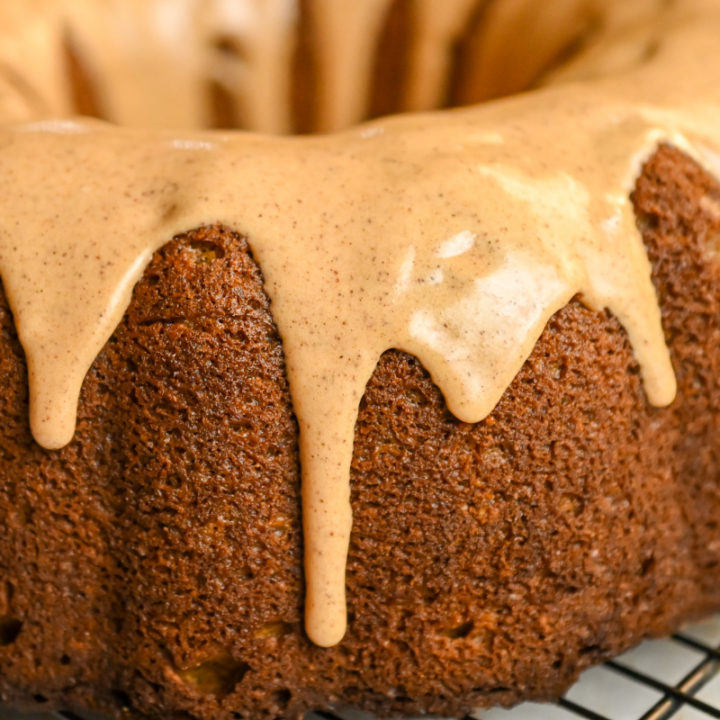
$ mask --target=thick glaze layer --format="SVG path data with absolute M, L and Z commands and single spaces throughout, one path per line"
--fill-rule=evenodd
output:
M 0 271 L 28 362 L 33 434 L 44 447 L 58 448 L 72 440 L 77 399 L 85 373 L 123 315 L 136 282 L 153 252 L 175 233 L 217 220 L 246 234 L 261 268 L 285 351 L 289 383 L 300 431 L 307 588 L 306 617 L 308 634 L 320 646 L 340 642 L 346 628 L 344 572 L 351 525 L 348 479 L 357 406 L 380 354 L 390 347 L 416 354 L 445 395 L 450 411 L 468 423 L 482 420 L 494 406 L 531 351 L 548 318 L 577 294 L 592 308 L 611 310 L 627 329 L 652 405 L 672 403 L 675 386 L 645 252 L 627 198 L 642 161 L 665 139 L 713 164 L 719 140 L 720 94 L 714 84 L 720 17 L 716 3 L 697 1 L 658 15 L 657 26 L 643 27 L 640 44 L 655 32 L 661 40 L 652 59 L 613 79 L 559 87 L 472 110 L 394 118 L 332 136 L 280 140 L 252 135 L 119 129 L 91 121 L 55 121 L 0 129 Z

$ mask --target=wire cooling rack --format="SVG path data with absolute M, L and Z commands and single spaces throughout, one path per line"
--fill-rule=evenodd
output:
M 510 710 L 497 709 L 473 713 L 462 720 L 621 720 L 703 720 L 720 717 L 720 615 L 701 623 L 687 627 L 670 638 L 647 641 L 621 656 L 583 674 L 578 681 L 556 704 L 525 703 Z M 0 707 L 0 720 L 98 720 L 97 716 L 84 718 L 76 714 L 54 713 L 20 714 Z M 341 713 L 310 713 L 304 720 L 374 720 L 370 715 L 349 711 Z

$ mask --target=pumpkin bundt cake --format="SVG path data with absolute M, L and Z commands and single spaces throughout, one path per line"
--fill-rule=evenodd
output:
M 310 709 L 360 708 L 378 715 L 461 714 L 473 708 L 556 697 L 588 666 L 720 607 L 720 186 L 712 173 L 720 171 L 720 3 L 716 0 L 605 2 L 598 0 L 362 0 L 113 1 L 109 0 L 24 0 L 0 6 L 0 383 L 0 700 L 17 707 L 93 710 L 118 718 L 217 720 L 300 717 Z M 337 130 L 287 137 L 270 133 Z M 357 125 L 364 117 L 400 113 Z

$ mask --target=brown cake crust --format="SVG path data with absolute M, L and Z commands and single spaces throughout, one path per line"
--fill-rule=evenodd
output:
M 667 633 L 686 620 L 720 608 L 720 427 L 720 184 L 674 148 L 662 147 L 646 165 L 632 197 L 649 254 L 680 393 L 670 409 L 649 407 L 626 334 L 614 318 L 572 302 L 552 318 L 527 362 L 489 418 L 473 426 L 451 417 L 438 390 L 415 358 L 396 351 L 385 352 L 368 386 L 357 421 L 352 476 L 353 529 L 347 577 L 350 630 L 340 646 L 323 650 L 308 642 L 302 628 L 302 550 L 296 434 L 278 338 L 260 275 L 243 238 L 221 227 L 202 228 L 176 238 L 155 255 L 121 324 L 91 369 L 83 386 L 76 439 L 62 451 L 42 451 L 29 435 L 25 362 L 4 297 L 0 306 L 0 528 L 0 699 L 22 707 L 95 709 L 120 717 L 218 720 L 299 717 L 309 708 L 360 707 L 380 715 L 426 712 L 457 716 L 476 706 L 555 697 L 585 668 L 649 636 Z

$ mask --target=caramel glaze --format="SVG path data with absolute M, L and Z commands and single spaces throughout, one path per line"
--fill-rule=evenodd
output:
M 252 134 L 121 129 L 89 120 L 48 121 L 0 128 L 0 272 L 27 359 L 32 432 L 41 446 L 58 449 L 72 440 L 78 396 L 86 371 L 114 330 L 151 255 L 173 234 L 218 221 L 246 235 L 261 269 L 283 343 L 292 398 L 299 428 L 305 546 L 306 624 L 309 637 L 321 647 L 339 643 L 346 629 L 345 565 L 350 533 L 349 473 L 358 404 L 380 355 L 390 347 L 416 354 L 443 392 L 450 410 L 464 422 L 480 422 L 490 412 L 524 362 L 550 316 L 577 294 L 589 308 L 614 312 L 629 335 L 651 405 L 671 404 L 676 388 L 647 259 L 627 197 L 641 165 L 661 141 L 672 142 L 715 169 L 720 141 L 720 92 L 717 85 L 720 10 L 715 2 L 697 0 L 668 7 L 641 35 L 659 39 L 652 58 L 645 52 L 638 66 L 615 77 L 559 86 L 468 110 L 394 117 L 335 135 L 278 139 Z

